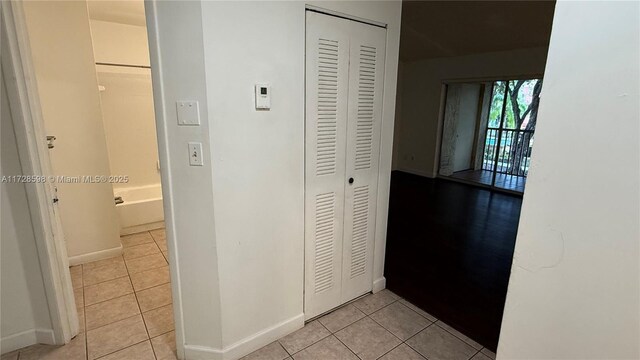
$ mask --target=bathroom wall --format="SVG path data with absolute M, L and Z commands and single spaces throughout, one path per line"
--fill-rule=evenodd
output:
M 99 86 L 105 87 L 101 91 L 102 111 L 110 163 L 111 175 L 129 175 L 129 183 L 113 183 L 114 193 L 123 188 L 157 185 L 161 182 L 158 167 L 158 148 L 157 144 L 150 69 L 130 67 L 96 65 Z M 92 19 L 90 22 L 96 63 L 149 66 L 149 57 L 146 27 Z

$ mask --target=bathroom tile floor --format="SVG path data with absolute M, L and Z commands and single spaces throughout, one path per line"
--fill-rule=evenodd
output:
M 176 359 L 176 349 L 165 231 L 161 229 L 121 237 L 124 251 L 122 256 L 71 267 L 71 272 L 81 329 L 80 334 L 65 346 L 35 345 L 3 355 L 0 360 L 28 360 L 32 359 L 61 360 L 165 360 Z M 246 356 L 243 360 L 375 360 L 494 360 L 496 355 L 434 317 L 387 290 L 366 296 L 308 323 L 301 329 L 270 344 Z
M 368 295 L 306 324 L 303 328 L 246 356 L 243 360 L 374 360 L 490 360 L 495 359 L 495 354 L 446 324 L 387 290 Z
M 165 360 L 176 359 L 175 350 L 175 340 L 166 237 L 164 228 L 121 237 L 124 255 L 72 267 L 70 269 L 80 324 L 80 333 L 69 344 L 62 346 L 34 345 L 3 355 L 1 360 L 29 360 L 33 359 L 60 360 L 91 360 L 95 359 L 108 360 Z

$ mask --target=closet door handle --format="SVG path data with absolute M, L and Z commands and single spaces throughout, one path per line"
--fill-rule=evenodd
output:
M 348 184 L 353 184 L 354 180 L 352 177 L 350 178 L 349 178 L 348 182 L 350 183 Z

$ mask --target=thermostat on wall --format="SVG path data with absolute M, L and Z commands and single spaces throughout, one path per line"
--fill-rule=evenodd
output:
M 271 92 L 269 84 L 255 84 L 255 104 L 256 110 L 269 110 L 271 102 L 270 100 Z

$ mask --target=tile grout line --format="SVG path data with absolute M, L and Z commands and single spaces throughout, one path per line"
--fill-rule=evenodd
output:
M 428 328 L 435 324 L 439 320 L 432 321 L 418 313 L 401 302 L 402 298 L 400 298 L 393 303 L 399 303 L 420 317 L 424 319 L 429 322 L 429 324 L 414 334 L 409 337 L 405 340 L 403 340 L 397 336 L 389 329 L 388 329 L 382 324 L 376 321 L 373 317 L 369 316 L 373 321 L 393 335 L 401 341 L 401 343 L 381 356 L 382 357 L 396 348 L 403 344 L 407 345 L 410 348 L 415 351 L 421 356 L 428 360 L 426 357 L 408 344 L 407 341 L 416 336 Z M 393 304 L 392 303 L 371 314 L 372 315 L 376 313 Z
M 131 275 L 125 262 L 125 266 L 131 282 L 132 284 L 132 288 L 134 288 L 134 295 L 136 299 L 136 302 L 141 313 L 142 320 L 146 330 L 149 343 L 150 348 L 151 347 L 154 358 L 157 360 L 157 356 L 155 352 L 155 350 L 151 341 L 150 333 L 145 320 L 144 315 L 140 306 L 139 301 L 137 297 L 137 293 L 135 292 L 135 288 L 131 279 Z M 153 240 L 153 237 L 150 232 L 146 232 L 150 235 Z M 157 243 L 156 245 L 154 241 L 154 243 L 158 249 Z
M 334 334 L 322 324 L 318 321 L 318 323 L 322 326 L 328 331 L 329 331 L 329 335 L 325 336 L 309 345 L 304 347 L 296 352 L 294 353 L 290 353 L 286 348 L 280 341 L 282 339 L 286 337 L 286 336 L 283 337 L 277 340 L 278 344 L 282 347 L 289 356 L 289 357 L 293 357 L 294 354 L 297 354 L 312 346 L 329 337 Z M 304 328 L 307 324 L 306 324 L 300 329 L 296 331 L 298 331 Z M 260 350 L 259 348 L 255 351 Z
M 428 360 L 430 360 L 429 359 L 415 348 L 408 343 L 408 341 L 427 329 L 435 325 L 436 323 L 437 322 L 433 322 L 419 332 L 408 339 L 404 342 L 407 346 L 413 350 L 421 356 Z
M 363 359 L 359 356 L 346 344 L 337 336 L 336 337 L 336 333 L 354 324 L 367 318 L 368 318 L 373 321 L 377 324 L 372 318 L 363 311 L 357 307 L 354 302 L 354 307 L 355 307 L 365 315 L 363 318 L 357 320 L 332 334 L 337 340 L 341 343 L 359 359 Z M 387 306 L 384 306 L 378 310 L 378 311 L 382 309 Z M 318 321 L 323 327 L 324 325 Z M 386 331 L 388 331 L 387 329 L 383 327 Z M 378 312 L 376 311 L 371 314 Z M 394 336 L 396 335 L 391 334 Z M 330 329 L 329 332 L 331 332 Z
M 100 358 L 96 358 L 96 360 L 108 355 L 112 354 L 116 352 L 139 344 L 146 341 L 150 341 L 152 339 L 166 334 L 175 330 L 170 330 L 168 331 L 163 333 L 153 337 L 153 338 L 149 337 L 145 340 L 139 342 L 117 350 L 104 355 L 100 356 Z M 145 326 L 145 330 L 147 330 L 147 334 L 148 334 L 148 330 L 146 328 L 146 323 L 144 323 L 144 319 L 143 314 L 145 314 L 141 312 L 141 313 L 136 314 L 108 324 L 104 325 L 101 326 L 91 330 L 92 331 L 99 329 L 105 326 L 113 324 L 117 322 L 127 320 L 137 316 L 141 316 L 143 320 L 143 322 Z
M 476 347 L 471 344 L 467 341 L 463 339 L 459 336 L 450 331 L 443 327 L 435 323 L 440 322 L 447 324 L 439 320 L 433 323 L 439 327 L 439 328 L 452 335 L 456 338 L 460 340 L 475 350 L 477 350 Z M 483 346 L 479 343 L 472 339 L 470 339 L 480 346 L 480 351 L 485 347 Z M 465 335 L 461 333 L 462 335 L 467 336 Z M 446 325 L 449 326 L 451 325 Z
M 147 339 L 137 343 L 104 355 L 100 357 L 103 357 L 109 355 L 116 352 L 130 347 L 141 343 L 150 339 L 144 318 L 143 313 L 139 305 L 138 301 L 137 296 L 134 291 L 134 296 L 136 299 L 136 304 L 140 312 L 134 315 L 123 318 L 95 328 L 90 330 L 93 331 L 109 325 L 111 325 L 117 322 L 126 320 L 137 316 L 141 316 L 148 337 Z M 111 299 L 111 300 L 126 296 L 131 295 L 131 293 Z M 88 328 L 87 330 L 85 325 L 85 332 L 88 333 Z M 86 324 L 86 311 L 85 313 L 85 322 Z M 85 308 L 86 310 L 86 305 Z
M 137 294 L 134 288 L 133 287 L 133 283 L 130 277 L 130 274 L 128 268 L 125 261 L 125 268 L 127 271 L 127 276 L 128 276 L 132 286 L 132 289 L 134 289 L 134 295 L 138 309 L 140 312 L 140 316 L 143 322 L 144 327 L 147 335 L 147 340 L 144 341 L 148 340 L 152 349 L 153 354 L 155 359 L 157 359 L 156 355 L 150 340 L 149 331 L 141 308 L 139 302 Z
M 322 341 L 331 336 L 333 336 L 341 343 L 352 353 L 359 359 L 361 358 L 335 334 L 336 333 L 368 317 L 377 324 L 390 333 L 401 342 L 392 349 L 389 352 L 399 346 L 404 342 L 391 332 L 372 318 L 369 316 L 399 301 L 402 298 L 396 295 L 398 297 L 390 303 L 376 310 L 368 315 L 362 310 L 356 306 L 354 301 L 339 307 L 334 310 L 327 313 L 317 318 L 312 321 L 316 321 L 330 333 L 326 336 L 320 339 L 292 354 L 283 346 L 279 338 L 277 341 L 280 345 L 290 357 L 301 352 L 310 347 Z M 345 307 L 349 305 L 354 305 L 354 307 L 364 315 L 363 317 L 333 332 L 330 330 L 323 324 L 318 320 Z M 365 298 L 368 296 L 374 294 L 369 294 L 360 298 Z M 384 352 L 379 358 L 387 354 Z
M 374 319 L 370 316 L 367 316 L 369 319 L 389 333 L 401 342 L 405 342 L 401 339 L 391 331 L 388 329 L 383 325 L 379 323 Z M 425 329 L 420 330 L 421 331 Z
M 86 309 L 86 308 L 95 306 L 96 305 L 102 304 L 109 301 L 122 298 L 128 296 L 132 294 L 134 294 L 134 292 L 130 292 L 132 293 L 128 293 L 111 298 L 104 300 L 88 305 L 85 304 L 85 311 Z
M 123 297 L 133 294 L 151 289 L 169 284 L 170 284 L 170 281 L 156 285 L 136 291 L 130 278 L 130 274 L 125 276 L 119 277 L 115 279 L 109 280 L 108 281 L 116 280 L 128 277 L 133 290 L 132 292 L 124 294 L 111 298 L 87 305 L 85 302 L 85 308 L 89 307 L 109 301 Z M 159 307 L 151 309 L 144 311 L 145 312 L 146 312 L 159 308 Z M 168 305 L 169 304 L 167 304 L 160 306 L 160 307 Z M 144 313 L 141 310 L 140 314 Z M 137 300 L 137 295 L 136 297 L 136 302 Z M 92 286 L 94 285 L 89 285 Z M 83 291 L 84 293 L 84 288 Z
M 88 359 L 91 360 L 99 360 L 123 350 L 127 349 L 140 344 L 146 341 L 148 341 L 148 339 L 147 339 L 125 347 L 108 353 L 100 356 L 100 357 L 93 359 Z
M 467 359 L 469 360 L 473 359 L 477 354 L 481 352 L 481 350 L 477 350 L 477 352 L 475 353 L 470 357 Z
M 88 347 L 88 332 L 86 322 L 86 301 L 85 297 L 84 274 L 84 266 L 81 266 L 82 281 L 82 285 L 81 289 L 82 291 L 82 295 L 83 303 L 82 301 L 83 323 L 84 340 L 85 350 L 85 360 L 88 360 L 89 356 Z M 77 311 L 77 307 L 76 305 L 76 309 Z
M 92 284 L 84 286 L 85 287 L 89 287 L 105 283 L 106 282 L 115 280 L 123 278 L 129 275 L 121 275 L 123 276 L 118 276 L 114 278 L 102 281 Z
M 336 339 L 352 353 L 354 354 L 354 355 L 357 359 L 361 359 L 361 357 L 359 356 L 348 346 L 337 336 L 334 334 L 332 334 Z M 359 321 L 363 319 L 358 320 Z
M 371 315 L 372 315 L 390 306 L 395 303 L 399 302 L 401 298 L 400 297 L 389 304 L 377 310 L 369 315 L 365 314 L 365 318 L 367 317 L 371 319 L 375 323 L 391 334 L 393 336 L 401 342 L 391 349 L 377 357 L 376 359 L 379 359 L 383 357 L 387 354 L 391 352 L 403 344 L 405 344 L 405 341 L 401 339 L 383 325 L 376 321 Z M 426 327 L 417 332 L 418 333 L 426 329 Z M 416 313 L 420 317 L 424 318 L 424 317 Z M 412 337 L 418 334 L 416 332 Z M 426 317 L 425 320 L 430 321 Z M 427 327 L 431 325 L 430 323 Z M 412 311 L 414 310 L 408 309 Z
M 400 346 L 404 344 L 405 343 L 401 341 L 401 343 L 395 346 L 391 349 L 377 357 L 376 360 L 381 358 L 385 356 Z
M 427 320 L 431 322 L 431 324 L 420 331 L 418 333 L 422 332 L 423 331 L 427 328 L 434 324 L 438 326 L 438 328 L 439 328 L 450 334 L 475 350 L 477 350 L 476 347 L 452 332 L 443 327 L 436 323 L 442 323 L 447 324 L 442 321 L 442 320 L 435 317 L 434 317 L 435 321 L 432 321 L 418 313 L 414 310 L 404 304 L 401 305 L 403 305 Z M 478 344 L 480 347 L 479 353 L 482 349 L 486 348 L 474 340 L 472 338 L 471 340 Z M 396 302 L 400 302 L 400 300 L 406 300 L 400 297 L 396 300 Z M 392 304 L 390 304 L 376 311 L 377 312 L 390 305 Z M 410 304 L 417 307 L 417 306 L 407 301 Z M 429 315 L 433 316 L 434 315 L 429 314 Z M 422 309 L 418 308 L 419 309 L 423 311 Z M 429 313 L 425 311 L 426 313 L 428 314 Z M 461 333 L 462 335 L 467 336 L 465 335 Z M 478 354 L 474 354 L 474 356 L 476 355 Z M 414 336 L 417 335 L 416 333 Z M 449 326 L 451 325 L 446 325 Z

